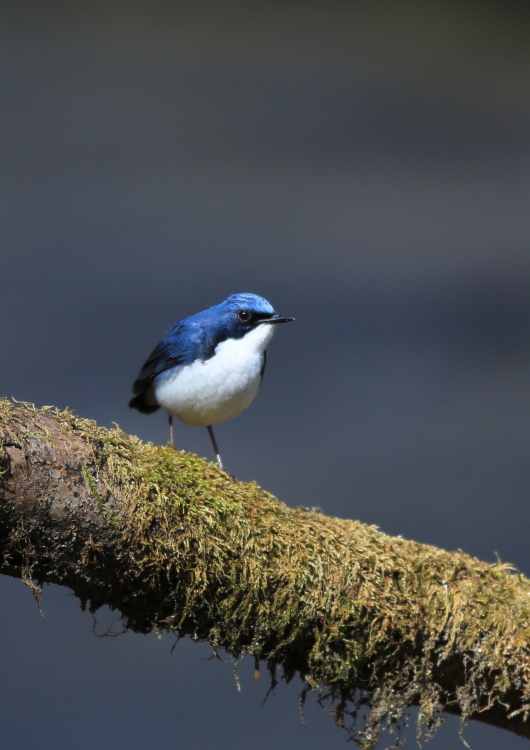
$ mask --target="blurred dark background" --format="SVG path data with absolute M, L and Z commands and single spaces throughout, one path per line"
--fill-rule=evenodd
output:
M 0 4 L 1 157 L 0 332 L 0 394 L 42 405 L 53 404 L 160 443 L 167 440 L 166 420 L 159 414 L 147 418 L 126 408 L 141 363 L 172 322 L 243 290 L 261 294 L 297 322 L 276 332 L 262 390 L 248 412 L 216 430 L 227 468 L 242 479 L 253 479 L 290 505 L 320 506 L 324 512 L 376 524 L 389 533 L 495 560 L 495 555 L 529 575 L 530 399 L 530 17 L 525 5 L 507 2 L 201 2 L 19 2 Z M 44 588 L 44 624 L 24 584 L 4 577 L 1 584 L 0 733 L 4 750 L 48 750 L 209 748 L 236 750 L 341 748 L 348 736 L 309 700 L 304 728 L 296 709 L 300 683 L 280 686 L 261 708 L 267 684 L 251 680 L 252 665 L 240 664 L 242 692 L 238 694 L 230 665 L 207 661 L 208 647 L 182 641 L 171 656 L 172 640 L 128 634 L 118 638 L 95 638 L 92 618 L 64 588 Z M 527 741 L 472 723 L 464 734 L 475 750 L 522 749 Z M 207 431 L 177 425 L 176 444 L 212 459 Z M 463 748 L 454 717 L 428 746 L 434 750 Z M 101 611 L 95 633 L 105 633 L 114 616 Z M 416 747 L 413 727 L 406 748 Z

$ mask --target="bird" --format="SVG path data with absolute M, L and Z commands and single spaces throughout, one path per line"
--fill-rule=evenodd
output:
M 170 443 L 174 445 L 173 434 L 173 417 L 187 425 L 207 428 L 220 470 L 224 470 L 213 428 L 217 424 L 237 416 L 248 408 L 256 395 L 264 375 L 266 363 L 266 348 L 272 338 L 276 325 L 291 322 L 295 318 L 278 315 L 267 299 L 251 293 L 240 293 L 231 295 L 221 303 L 170 325 L 164 338 L 154 349 L 142 367 L 133 385 L 133 396 L 128 405 L 147 415 L 161 408 L 168 414 Z

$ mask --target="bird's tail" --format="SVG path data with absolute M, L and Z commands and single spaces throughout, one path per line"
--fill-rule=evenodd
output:
M 161 407 L 157 404 L 152 402 L 152 401 L 149 397 L 149 391 L 144 391 L 131 399 L 129 403 L 129 407 L 137 410 L 142 413 L 149 414 L 156 411 Z

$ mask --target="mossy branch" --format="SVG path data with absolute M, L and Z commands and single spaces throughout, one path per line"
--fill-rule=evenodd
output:
M 365 748 L 373 747 L 382 729 L 398 722 L 409 705 L 420 705 L 419 721 L 427 733 L 436 727 L 444 710 L 487 722 L 530 738 L 530 686 L 530 582 L 506 566 L 485 564 L 465 555 L 391 537 L 358 522 L 330 518 L 305 508 L 290 509 L 254 484 L 240 483 L 196 456 L 153 445 L 66 413 L 0 399 L 0 544 L 4 572 L 32 583 L 51 582 L 68 586 L 91 611 L 105 604 L 120 611 L 125 626 L 141 633 L 164 628 L 208 642 L 238 658 L 250 654 L 266 664 L 273 678 L 279 666 L 287 680 L 298 674 L 332 711 L 338 724 L 365 711 L 364 727 L 354 737 Z

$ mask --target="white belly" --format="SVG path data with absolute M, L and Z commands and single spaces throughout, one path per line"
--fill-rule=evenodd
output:
M 241 339 L 224 341 L 218 345 L 213 356 L 208 360 L 180 366 L 161 374 L 155 379 L 154 388 L 156 400 L 165 411 L 187 425 L 196 426 L 206 426 L 219 423 L 238 415 L 248 407 L 257 393 L 261 380 L 261 372 L 264 360 L 264 351 L 273 333 L 274 325 L 262 324 Z

